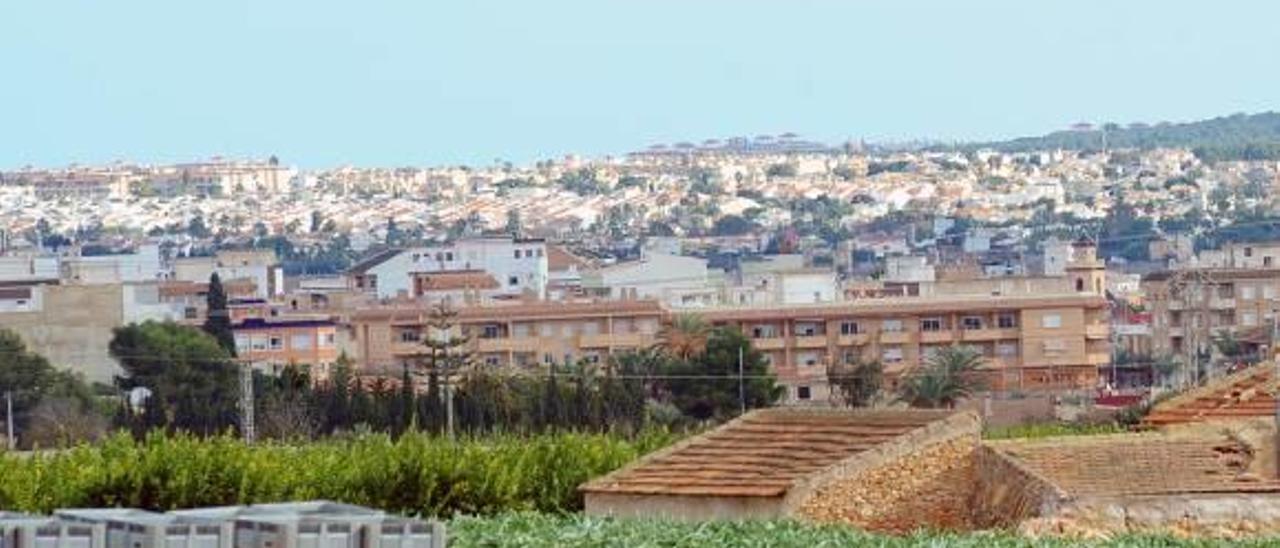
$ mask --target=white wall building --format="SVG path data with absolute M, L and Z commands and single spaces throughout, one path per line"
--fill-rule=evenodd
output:
M 445 245 L 386 251 L 364 260 L 348 271 L 348 279 L 352 287 L 384 299 L 413 294 L 413 273 L 474 270 L 484 270 L 500 283 L 499 293 L 506 295 L 531 294 L 540 299 L 545 298 L 548 278 L 547 244 L 542 239 L 472 238 Z
M 696 307 L 714 304 L 717 292 L 709 282 L 706 260 L 700 258 L 654 253 L 649 253 L 641 260 L 613 265 L 585 273 L 582 277 L 582 287 L 586 293 L 614 299 L 658 299 L 674 307 Z

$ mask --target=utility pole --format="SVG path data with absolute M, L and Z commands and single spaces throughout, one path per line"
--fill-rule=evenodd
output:
M 12 401 L 12 391 L 5 391 L 6 407 L 6 422 L 7 446 L 10 451 L 16 449 L 13 412 Z
M 256 431 L 254 407 L 254 393 L 252 365 L 248 363 L 242 363 L 240 369 L 240 409 L 242 434 L 245 441 L 252 444 L 256 438 Z
M 446 418 L 446 426 L 447 434 L 451 440 L 455 439 L 453 395 L 452 382 L 450 375 L 445 375 L 443 386 L 445 394 Z
M 739 415 L 746 415 L 746 383 L 742 374 L 742 357 L 747 352 L 741 347 L 737 347 L 737 406 L 739 406 Z

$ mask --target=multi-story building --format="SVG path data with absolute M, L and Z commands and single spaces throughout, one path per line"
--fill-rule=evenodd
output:
M 455 320 L 460 329 L 469 335 L 477 361 L 493 366 L 533 367 L 537 365 L 580 361 L 597 362 L 615 352 L 652 346 L 667 312 L 657 301 L 607 301 L 603 302 L 530 302 L 506 305 L 461 307 Z M 423 338 L 427 333 L 431 310 L 422 304 L 393 304 L 354 311 L 349 318 L 351 354 L 363 368 L 374 370 L 397 370 L 400 365 L 424 353 Z
M 415 274 L 436 272 L 482 270 L 499 282 L 501 294 L 512 295 L 528 294 L 539 299 L 545 298 L 548 279 L 547 245 L 542 239 L 474 238 L 459 241 L 451 244 L 407 249 L 395 249 L 379 252 L 352 267 L 347 274 L 349 285 L 354 290 L 384 299 L 413 295 Z
M 935 350 L 952 345 L 970 346 L 985 357 L 984 377 L 991 389 L 1093 388 L 1098 382 L 1098 368 L 1110 362 L 1106 298 L 1094 292 L 1065 292 L 1011 296 L 897 297 L 848 302 L 760 307 L 713 307 L 697 312 L 713 324 L 740 328 L 767 357 L 793 404 L 828 399 L 827 366 L 867 360 L 881 360 L 891 381 L 917 369 Z M 572 303 L 534 303 L 460 308 L 457 323 L 469 332 L 477 359 L 491 366 L 509 365 L 519 368 L 581 360 L 595 363 L 615 352 L 655 345 L 659 328 L 675 312 L 655 300 Z M 403 304 L 358 310 L 349 316 L 351 353 L 366 369 L 391 370 L 421 354 L 430 314 L 424 306 Z
M 340 354 L 337 343 L 337 324 L 332 318 L 324 317 L 293 317 L 246 318 L 232 325 L 238 357 L 259 368 L 272 368 L 290 365 L 309 366 L 315 378 L 326 378 L 331 365 L 337 360 Z
M 1261 267 L 1257 268 L 1204 268 L 1163 271 L 1150 274 L 1143 278 L 1141 284 L 1151 311 L 1152 351 L 1158 355 L 1192 356 L 1195 352 L 1213 354 L 1218 350 L 1212 341 L 1222 333 L 1229 333 L 1255 346 L 1268 343 L 1280 308 L 1280 268 Z

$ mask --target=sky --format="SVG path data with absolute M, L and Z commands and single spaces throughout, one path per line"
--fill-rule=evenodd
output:
M 284 163 L 306 167 L 521 163 L 573 154 L 596 156 L 625 153 L 659 143 L 790 132 L 823 141 L 982 140 L 1046 133 L 1076 122 L 1187 121 L 1227 114 L 1280 109 L 1279 33 L 1280 1 L 921 0 L 511 0 L 422 1 L 228 0 L 193 2 L 166 0 L 5 0 L 0 3 L 0 169 L 73 163 L 190 161 L 214 156 L 262 158 L 275 153 Z

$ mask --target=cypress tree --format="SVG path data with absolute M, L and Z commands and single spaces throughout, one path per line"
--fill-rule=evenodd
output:
M 216 272 L 211 275 L 207 295 L 207 311 L 206 320 L 203 326 L 203 330 L 215 338 L 222 347 L 232 356 L 236 355 L 235 341 L 228 306 L 226 294 L 218 274 Z

